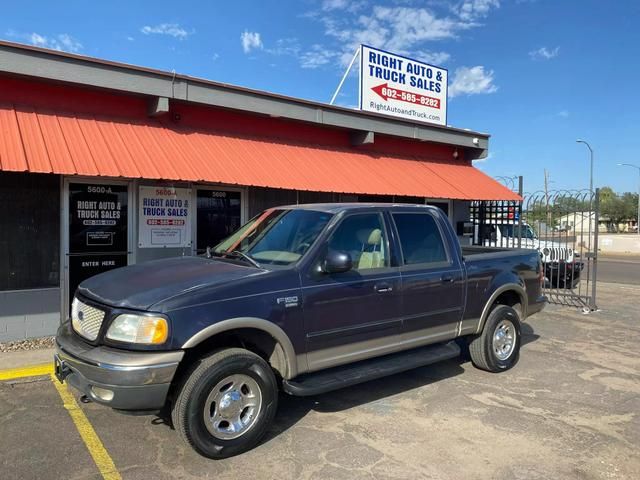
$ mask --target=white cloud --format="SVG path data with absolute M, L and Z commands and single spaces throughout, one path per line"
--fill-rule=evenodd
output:
M 211 57 L 213 62 L 217 61 L 218 60 L 220 56 L 219 54 L 214 52 Z
M 328 11 L 341 10 L 345 10 L 351 12 L 355 12 L 362 9 L 366 5 L 366 1 L 350 0 L 323 0 L 321 5 L 321 9 L 326 12 Z
M 535 60 L 549 60 L 554 58 L 558 56 L 560 48 L 556 47 L 552 49 L 548 49 L 547 47 L 542 47 L 538 49 L 528 53 L 530 57 Z
M 339 65 L 344 66 L 349 62 L 356 47 L 362 43 L 440 64 L 449 60 L 450 56 L 445 52 L 431 52 L 424 48 L 427 43 L 457 38 L 461 32 L 479 26 L 476 20 L 487 15 L 491 9 L 499 6 L 498 0 L 468 0 L 459 4 L 453 13 L 448 8 L 443 16 L 430 8 L 405 6 L 376 6 L 366 13 L 355 15 L 342 12 L 337 15 L 329 12 L 319 17 L 325 27 L 325 34 L 340 44 L 334 49 L 339 52 Z
M 454 0 L 454 7 L 440 0 L 421 2 L 406 0 L 395 0 L 389 5 L 379 5 L 362 8 L 366 3 L 359 0 L 323 0 L 318 9 L 308 12 L 305 16 L 322 23 L 327 40 L 325 45 L 319 45 L 295 55 L 303 68 L 316 68 L 326 65 L 343 69 L 349 64 L 357 47 L 362 43 L 442 66 L 452 58 L 448 52 L 432 47 L 433 43 L 459 38 L 465 31 L 482 26 L 479 22 L 500 6 L 500 0 Z
M 434 65 L 439 66 L 447 62 L 451 57 L 449 53 L 441 51 L 437 52 L 418 50 L 411 55 L 417 60 L 425 62 Z M 398 52 L 402 54 L 404 52 Z M 409 53 L 407 51 L 407 56 Z
M 275 55 L 290 55 L 296 57 L 298 56 L 301 50 L 301 47 L 298 39 L 294 37 L 289 38 L 284 38 L 278 39 L 273 47 L 264 48 L 266 52 Z
M 569 116 L 569 112 L 566 110 L 562 110 L 555 114 L 559 117 L 564 118 L 568 118 Z
M 374 7 L 373 14 L 369 17 L 361 16 L 359 22 L 364 28 L 379 28 L 386 36 L 386 46 L 391 49 L 408 48 L 419 42 L 439 40 L 454 38 L 459 30 L 467 27 L 455 19 L 447 17 L 438 17 L 430 11 L 424 8 L 394 7 Z
M 497 86 L 493 84 L 494 78 L 494 72 L 491 70 L 485 71 L 484 66 L 476 66 L 472 67 L 460 67 L 455 70 L 452 80 L 450 84 L 448 93 L 451 98 L 460 95 L 487 94 L 496 92 L 498 90 Z
M 323 0 L 321 6 L 322 10 L 327 11 L 344 9 L 348 7 L 349 3 L 349 0 Z
M 327 50 L 318 44 L 314 44 L 309 50 L 302 53 L 299 58 L 300 64 L 301 67 L 307 69 L 315 69 L 333 62 L 339 54 L 333 51 Z
M 500 0 L 464 0 L 453 8 L 454 12 L 463 20 L 469 22 L 474 22 L 487 16 L 492 8 L 500 8 Z
M 75 53 L 83 49 L 83 46 L 80 42 L 70 35 L 65 33 L 49 37 L 39 34 L 34 32 L 30 34 L 18 34 L 12 31 L 12 36 L 27 39 L 32 45 L 44 48 Z
M 242 47 L 244 52 L 247 53 L 254 49 L 263 49 L 263 44 L 261 38 L 260 33 L 256 32 L 250 32 L 246 30 L 240 36 Z
M 184 39 L 195 32 L 192 29 L 191 33 L 177 23 L 163 23 L 153 26 L 148 26 L 150 25 L 143 26 L 140 30 L 143 34 L 148 35 L 153 34 L 166 35 L 171 36 L 175 38 Z

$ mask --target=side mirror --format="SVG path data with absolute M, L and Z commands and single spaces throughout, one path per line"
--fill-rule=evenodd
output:
M 340 251 L 329 250 L 322 264 L 322 271 L 325 273 L 341 273 L 346 272 L 352 269 L 353 267 L 352 259 L 348 253 Z

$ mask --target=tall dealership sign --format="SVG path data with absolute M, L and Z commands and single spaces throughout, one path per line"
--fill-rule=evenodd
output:
M 447 125 L 447 99 L 448 73 L 446 69 L 434 66 L 412 59 L 367 46 L 361 44 L 360 55 L 360 109 L 392 116 L 441 125 Z

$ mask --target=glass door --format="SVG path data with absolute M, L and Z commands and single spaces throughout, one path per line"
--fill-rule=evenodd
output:
M 128 186 L 123 184 L 91 183 L 69 182 L 67 190 L 68 200 L 67 209 L 68 213 L 67 240 L 67 270 L 66 307 L 68 308 L 78 285 L 91 276 L 128 264 L 128 215 L 129 197 Z
M 204 189 L 197 189 L 197 240 L 196 244 L 197 254 L 204 254 L 207 246 L 213 247 L 236 230 L 242 225 L 242 191 Z

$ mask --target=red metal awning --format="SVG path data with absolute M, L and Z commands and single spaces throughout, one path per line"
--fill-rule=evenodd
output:
M 226 184 L 328 192 L 409 196 L 474 200 L 521 200 L 518 195 L 468 164 L 439 162 L 424 158 L 393 156 L 352 149 L 306 144 L 279 143 L 261 138 L 240 137 L 214 132 L 165 125 L 156 119 L 136 120 L 74 114 L 50 110 L 42 110 L 5 103 L 0 105 L 0 170 L 75 175 L 156 179 L 178 181 L 211 182 Z

